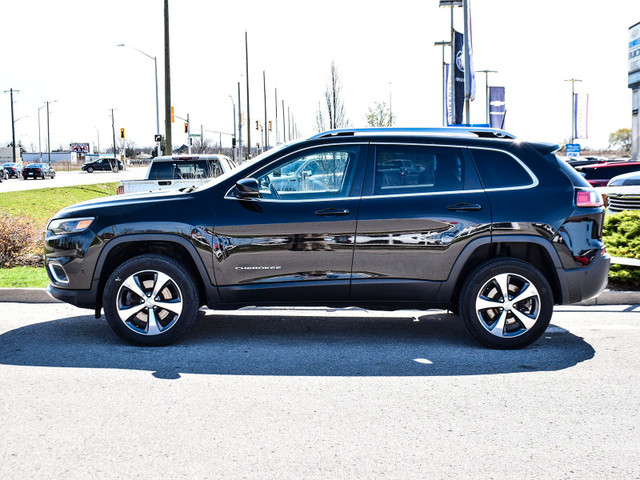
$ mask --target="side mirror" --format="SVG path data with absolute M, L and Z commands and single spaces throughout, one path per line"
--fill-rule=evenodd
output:
M 258 180 L 251 178 L 245 178 L 240 180 L 236 183 L 236 187 L 237 193 L 238 198 L 257 198 L 261 197 Z

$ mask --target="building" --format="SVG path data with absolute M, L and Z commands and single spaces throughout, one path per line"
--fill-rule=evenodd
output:
M 9 162 L 13 162 L 13 156 L 12 147 L 0 147 L 0 164 Z M 15 154 L 16 162 L 21 163 L 22 161 L 20 149 L 19 147 L 15 147 Z
M 631 159 L 640 159 L 640 117 L 639 113 L 640 109 L 640 22 L 630 27 L 629 31 L 630 35 L 629 48 L 629 81 L 628 85 L 632 90 L 632 136 Z
M 50 163 L 52 164 L 59 163 L 78 164 L 78 152 L 63 151 L 65 152 L 51 152 L 50 157 Z M 40 153 L 36 152 L 32 153 L 26 152 L 22 154 L 23 161 L 25 165 L 29 163 L 49 163 L 49 152 L 44 152 Z

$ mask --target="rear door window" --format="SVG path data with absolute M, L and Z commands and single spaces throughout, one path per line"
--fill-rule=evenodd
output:
M 472 168 L 468 168 L 461 149 L 453 147 L 443 147 L 411 145 L 376 145 L 374 181 L 374 195 L 391 195 L 456 191 L 479 187 L 476 175 Z

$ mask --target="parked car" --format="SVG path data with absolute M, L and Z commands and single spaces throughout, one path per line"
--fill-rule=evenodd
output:
M 48 224 L 45 242 L 45 262 L 50 281 L 48 292 L 56 298 L 103 314 L 116 335 L 135 345 L 164 345 L 178 340 L 193 324 L 201 306 L 226 309 L 252 305 L 322 305 L 393 309 L 416 308 L 446 308 L 459 313 L 472 337 L 491 348 L 521 348 L 537 340 L 549 325 L 554 304 L 576 303 L 599 294 L 606 285 L 610 261 L 602 241 L 604 210 L 601 197 L 577 172 L 554 155 L 559 145 L 518 141 L 504 131 L 485 129 L 373 129 L 327 131 L 300 142 L 279 146 L 197 188 L 112 197 L 85 202 L 60 210 Z M 278 180 L 312 162 L 324 163 L 326 170 L 305 174 L 309 180 L 317 175 L 332 181 L 296 182 L 296 188 L 278 189 Z M 422 174 L 408 178 L 387 174 L 397 160 L 411 161 Z
M 123 194 L 164 190 L 195 187 L 203 185 L 218 176 L 227 173 L 237 166 L 229 157 L 222 155 L 179 155 L 154 157 L 146 173 L 145 179 L 121 181 L 116 194 Z
M 93 173 L 95 171 L 119 171 L 123 170 L 123 165 L 121 161 L 112 157 L 106 157 L 104 158 L 100 158 L 86 163 L 81 166 L 81 170 L 89 173 Z
M 581 173 L 588 182 L 593 186 L 606 186 L 610 179 L 621 174 L 640 171 L 640 161 L 610 161 L 612 162 L 575 167 L 576 170 Z
M 11 177 L 19 178 L 22 173 L 22 164 L 9 162 L 2 165 L 2 169 L 4 172 L 6 178 L 13 178 Z
M 608 182 L 607 187 L 612 187 L 625 186 L 623 187 L 638 186 L 636 193 L 621 192 L 609 191 L 607 194 L 607 208 L 610 213 L 616 213 L 625 210 L 640 210 L 640 171 L 619 175 L 613 178 Z
M 34 179 L 39 178 L 45 179 L 47 177 L 54 179 L 56 171 L 49 165 L 45 163 L 32 163 L 23 168 L 22 173 L 23 179 L 34 178 Z

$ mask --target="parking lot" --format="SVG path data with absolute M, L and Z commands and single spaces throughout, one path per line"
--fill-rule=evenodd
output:
M 89 311 L 62 304 L 29 304 L 3 303 L 0 312 L 0 406 L 3 422 L 0 450 L 0 478 L 399 478 L 638 478 L 640 449 L 639 414 L 640 306 L 558 306 L 548 332 L 531 347 L 513 352 L 484 349 L 468 338 L 458 318 L 444 311 L 371 312 L 358 309 L 269 309 L 203 313 L 195 326 L 180 343 L 165 348 L 138 348 L 122 343 L 102 320 L 95 320 Z

